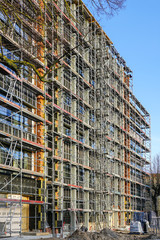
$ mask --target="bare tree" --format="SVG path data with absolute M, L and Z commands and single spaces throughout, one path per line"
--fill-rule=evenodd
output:
M 96 12 L 98 15 L 105 14 L 108 16 L 112 16 L 116 13 L 121 9 L 124 7 L 126 0 L 87 0 L 87 3 L 90 3 L 96 11 Z
M 22 7 L 21 9 L 21 3 L 14 4 L 9 1 L 4 1 L 0 2 L 0 12 L 4 19 L 5 24 L 0 20 L 0 29 L 4 35 L 13 33 L 15 30 L 15 22 L 17 26 L 22 24 L 26 21 L 34 23 L 34 24 L 41 35 L 41 38 L 37 40 L 36 45 L 37 50 L 40 51 L 44 49 L 45 35 L 45 18 L 44 9 L 46 8 L 47 11 L 52 23 L 52 27 L 56 30 L 56 25 L 57 23 L 54 18 L 55 13 L 51 13 L 51 12 L 47 5 L 45 0 L 40 0 L 37 2 L 38 8 L 36 8 L 32 2 L 32 0 L 28 0 L 28 5 L 32 10 L 32 15 L 27 13 Z M 50 65 L 47 70 L 45 69 L 37 68 L 37 67 L 32 60 L 39 59 L 39 57 L 37 56 L 29 61 L 25 60 L 21 61 L 20 59 L 12 59 L 5 55 L 3 49 L 3 38 L 0 34 L 0 62 L 11 69 L 12 69 L 19 77 L 23 68 L 26 72 L 26 67 L 34 72 L 38 77 L 40 81 L 44 82 L 48 82 L 47 78 L 48 74 L 52 71 L 57 70 L 57 64 L 59 64 L 59 67 L 62 67 L 61 61 L 65 56 L 71 52 L 76 48 L 83 44 L 83 42 L 87 35 L 91 33 L 89 30 L 79 41 L 76 46 L 70 49 L 70 48 L 62 54 L 55 59 Z M 70 6 L 66 0 L 64 0 L 64 4 L 66 9 L 66 14 L 75 21 L 74 17 L 71 12 Z M 44 56 L 40 56 L 41 61 L 44 62 L 46 58 L 45 54 Z
M 37 45 L 37 50 L 39 47 L 44 48 L 44 42 L 45 36 L 44 32 L 45 24 L 44 8 L 46 8 L 50 18 L 52 22 L 52 27 L 56 28 L 56 23 L 54 19 L 53 13 L 51 13 L 47 5 L 45 0 L 38 0 L 39 7 L 35 9 L 35 7 L 31 0 L 28 0 L 28 5 L 32 10 L 32 15 L 28 14 L 27 12 L 22 9 L 20 2 L 18 6 L 9 1 L 0 1 L 0 10 L 4 17 L 5 21 L 7 21 L 8 26 L 6 29 L 6 25 L 0 22 L 0 30 L 5 34 L 10 32 L 11 34 L 15 26 L 15 22 L 20 25 L 22 23 L 26 20 L 35 24 L 42 34 L 41 35 L 41 39 L 38 40 Z M 39 70 L 32 61 L 22 61 L 15 59 L 11 59 L 6 56 L 3 52 L 3 40 L 0 35 L 0 62 L 13 70 L 19 77 L 20 75 L 21 69 L 26 69 L 27 66 L 29 70 L 31 68 L 41 81 L 45 82 L 50 71 L 54 71 L 54 67 L 59 64 L 61 59 L 65 57 L 69 52 L 63 54 L 56 59 L 52 63 L 47 71 L 43 69 L 43 74 L 40 68 L 40 72 Z M 126 0 L 90 0 L 87 2 L 90 2 L 96 11 L 99 15 L 103 13 L 112 16 L 120 9 L 123 7 Z M 69 2 L 65 0 L 63 0 L 67 11 L 70 18 L 75 18 L 72 15 Z M 80 45 L 82 44 L 83 40 L 83 38 L 73 49 L 69 49 L 69 51 L 72 51 Z M 44 61 L 45 56 L 41 56 L 41 60 Z M 85 38 L 86 36 L 82 37 Z M 78 4 L 81 5 L 81 3 Z
M 156 155 L 154 158 L 152 163 L 151 164 L 151 168 L 150 172 L 151 176 L 151 191 L 153 206 L 153 211 L 154 209 L 157 213 L 157 197 L 160 196 L 160 155 Z

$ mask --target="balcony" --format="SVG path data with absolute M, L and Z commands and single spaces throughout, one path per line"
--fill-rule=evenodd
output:
M 38 60 L 37 58 L 37 54 L 38 46 L 33 46 L 31 42 L 29 42 L 18 33 L 14 29 L 10 27 L 2 21 L 0 19 L 1 29 L 3 29 L 4 36 L 5 34 L 7 39 L 8 39 L 8 37 L 14 41 L 15 43 L 15 47 L 16 45 L 19 49 L 20 46 L 24 48 L 24 51 L 30 54 L 35 57 L 36 60 Z
M 70 113 L 71 113 L 71 106 L 70 106 L 66 104 L 64 104 L 64 110 L 65 110 Z
M 37 135 L 36 135 L 32 133 L 26 132 L 19 129 L 8 124 L 0 122 L 0 131 L 3 131 L 6 135 L 9 134 L 12 136 L 19 138 L 23 137 L 23 138 L 32 142 L 38 143 L 37 142 Z
M 9 166 L 15 168 L 20 168 L 21 156 L 20 152 L 19 151 L 19 156 L 17 151 L 15 152 L 13 152 L 13 157 L 11 157 L 11 152 L 9 155 L 8 152 L 4 151 L 5 150 L 0 149 L 0 164 Z M 31 157 L 27 157 L 23 156 L 22 161 L 22 168 L 28 170 L 32 170 L 32 159 Z
M 27 88 L 23 88 L 23 94 L 21 94 L 21 86 L 17 84 L 16 83 L 14 88 L 13 86 L 12 92 L 11 92 L 13 97 L 17 98 L 15 99 L 20 99 L 22 96 L 22 102 L 23 100 L 26 104 L 27 105 L 31 106 L 35 108 L 36 106 L 36 98 L 35 94 L 28 89 Z M 1 74 L 0 75 L 0 87 L 1 91 L 6 92 L 8 92 L 11 84 L 11 83 L 16 80 L 12 80 L 14 79 L 8 77 Z

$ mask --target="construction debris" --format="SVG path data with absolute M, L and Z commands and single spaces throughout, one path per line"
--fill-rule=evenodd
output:
M 147 235 L 141 235 L 135 234 L 135 235 L 127 233 L 122 233 L 113 231 L 107 228 L 106 228 L 99 232 L 84 232 L 78 229 L 71 235 L 68 237 L 64 239 L 67 240 L 110 240 L 114 239 L 123 240 L 137 240 L 158 239 L 156 240 L 160 239 L 160 235 L 151 234 Z
M 66 238 L 64 239 L 69 240 L 108 240 L 117 239 L 119 240 L 136 239 L 135 236 L 132 235 L 128 236 L 128 234 L 125 234 L 117 233 L 107 228 L 106 228 L 99 232 L 84 232 L 80 230 L 77 229 L 73 234 Z

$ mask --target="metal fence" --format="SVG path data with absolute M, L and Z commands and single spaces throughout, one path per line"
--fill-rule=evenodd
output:
M 153 232 L 157 234 L 158 233 L 160 233 L 160 217 L 152 217 L 150 224 L 151 231 L 152 229 L 153 231 Z

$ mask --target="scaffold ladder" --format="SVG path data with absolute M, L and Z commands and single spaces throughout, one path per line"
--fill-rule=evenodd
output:
M 10 148 L 9 148 L 7 156 L 5 161 L 5 165 L 7 165 L 11 166 L 12 164 L 12 162 L 15 150 L 17 145 L 17 141 L 13 141 L 12 139 L 10 146 Z
M 17 80 L 13 80 L 13 78 L 10 82 L 10 83 L 7 93 L 6 97 L 9 101 L 10 99 L 11 101 L 12 97 L 16 84 Z

